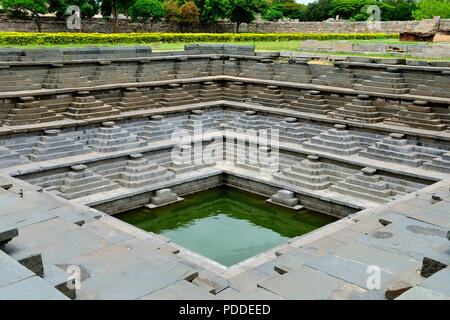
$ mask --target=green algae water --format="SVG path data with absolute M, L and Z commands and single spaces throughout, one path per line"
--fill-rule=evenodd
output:
M 307 210 L 296 211 L 266 203 L 266 198 L 228 187 L 220 187 L 187 196 L 184 201 L 155 209 L 142 208 L 123 213 L 116 217 L 137 227 L 166 237 L 181 246 L 227 266 L 231 266 L 255 255 L 275 247 L 298 235 L 302 235 L 336 220 L 332 217 Z

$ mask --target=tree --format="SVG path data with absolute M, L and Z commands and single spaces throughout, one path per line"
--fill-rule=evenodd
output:
M 374 0 L 332 0 L 331 5 L 330 16 L 334 17 L 338 15 L 340 19 L 349 19 L 354 16 L 360 13 L 362 8 L 368 5 L 376 4 L 381 5 L 382 4 Z
M 198 24 L 200 21 L 200 12 L 198 8 L 194 2 L 192 1 L 188 1 L 179 7 L 177 18 L 177 20 L 180 24 L 182 30 L 184 25 L 188 25 L 193 26 L 191 25 Z
M 280 11 L 276 10 L 272 8 L 271 7 L 262 17 L 263 19 L 271 21 L 277 21 L 283 18 L 283 13 Z
M 128 10 L 130 6 L 134 4 L 135 0 L 103 0 L 100 7 L 102 16 L 106 19 L 109 19 L 109 17 L 113 16 L 114 22 L 114 32 L 117 33 L 119 32 L 119 14 L 121 11 L 124 12 Z
M 290 2 L 286 2 L 288 3 L 284 3 L 284 6 L 282 10 L 283 16 L 293 19 L 305 20 L 305 16 L 307 8 L 308 7 L 302 4 Z
M 390 6 L 392 8 L 385 13 L 386 20 L 393 20 L 404 21 L 413 20 L 412 14 L 416 7 L 416 0 L 384 0 L 383 3 Z
M 24 15 L 28 15 L 28 11 L 36 25 L 39 33 L 41 30 L 41 25 L 40 14 L 47 14 L 46 0 L 2 0 L 2 5 L 3 9 L 10 13 L 15 11 L 20 12 Z
M 140 21 L 143 31 L 147 23 L 150 22 L 150 26 L 152 27 L 153 23 L 161 20 L 164 16 L 164 10 L 163 6 L 160 1 L 154 0 L 137 0 L 133 5 L 129 7 L 129 12 L 132 22 Z
M 316 2 L 310 3 L 307 8 L 306 15 L 306 20 L 309 21 L 323 21 L 331 17 L 330 12 L 331 8 L 332 10 L 331 4 L 332 0 L 319 0 Z
M 164 18 L 165 22 L 169 23 L 170 22 L 178 22 L 178 15 L 179 7 L 180 7 L 177 1 L 175 0 L 168 0 L 170 1 L 166 1 L 163 3 L 164 13 Z
M 90 19 L 99 12 L 100 4 L 95 0 L 47 0 L 48 6 L 48 12 L 52 12 L 56 14 L 57 17 L 63 17 L 68 16 L 66 12 L 69 5 L 77 5 L 80 9 L 82 19 Z
M 206 24 L 211 24 L 215 22 L 221 18 L 225 18 L 229 16 L 232 8 L 229 0 L 194 0 L 196 5 L 200 11 L 200 22 Z
M 340 18 L 349 19 L 352 21 L 366 21 L 371 15 L 369 8 L 371 5 L 375 5 L 380 8 L 381 20 L 385 21 L 400 20 L 411 20 L 412 12 L 415 7 L 415 0 L 386 0 L 382 2 L 374 0 L 333 0 L 331 4 L 332 8 L 330 12 L 331 16 L 339 15 Z
M 449 0 L 423 0 L 417 3 L 417 9 L 413 11 L 412 15 L 414 19 L 419 20 L 432 18 L 435 16 L 439 16 L 443 19 L 447 19 L 450 18 L 450 4 Z
M 239 26 L 243 23 L 252 23 L 255 19 L 255 15 L 261 13 L 265 13 L 269 7 L 269 3 L 265 0 L 232 0 L 231 3 L 233 9 L 232 9 L 228 18 L 232 22 L 236 23 L 236 34 L 239 30 Z

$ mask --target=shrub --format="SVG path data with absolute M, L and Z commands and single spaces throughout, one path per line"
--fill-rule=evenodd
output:
M 79 44 L 110 44 L 133 43 L 154 43 L 159 42 L 172 43 L 215 42 L 264 41 L 278 41 L 301 40 L 315 39 L 320 40 L 343 40 L 358 39 L 362 40 L 379 39 L 398 39 L 399 35 L 395 34 L 370 33 L 362 34 L 355 33 L 347 34 L 340 34 L 336 33 L 330 34 L 296 33 L 269 33 L 265 34 L 253 33 L 191 33 L 126 33 L 120 34 L 78 33 L 31 33 L 9 32 L 4 32 L 0 34 L 0 45 L 20 46 L 25 45 L 56 45 Z

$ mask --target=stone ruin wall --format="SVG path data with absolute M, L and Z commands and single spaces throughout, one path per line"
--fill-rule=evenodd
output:
M 369 25 L 365 22 L 336 21 L 326 22 L 311 22 L 283 21 L 275 22 L 263 21 L 250 24 L 242 24 L 240 27 L 240 32 L 265 33 L 368 33 L 392 33 L 411 32 L 419 23 L 419 21 L 381 21 L 378 30 L 369 29 Z M 0 31 L 11 32 L 37 32 L 36 26 L 32 21 L 16 20 L 7 19 L 4 14 L 0 18 Z M 112 24 L 101 19 L 90 19 L 82 22 L 82 32 L 111 33 L 115 30 Z M 213 25 L 199 25 L 195 26 L 189 31 L 196 32 L 234 33 L 236 27 L 234 23 L 220 21 Z M 42 32 L 69 32 L 64 21 L 57 21 L 52 18 L 43 17 Z M 160 22 L 153 25 L 152 30 L 148 26 L 145 32 L 180 32 L 180 27 L 176 24 Z M 141 28 L 139 24 L 120 21 L 120 32 L 126 33 L 133 32 L 140 32 Z M 450 20 L 441 20 L 442 29 L 449 29 Z

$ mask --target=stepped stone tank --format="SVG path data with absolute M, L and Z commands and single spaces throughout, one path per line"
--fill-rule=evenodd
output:
M 183 51 L 152 52 L 150 48 L 117 48 L 113 55 L 90 52 L 89 48 L 77 51 L 54 49 L 48 55 L 26 50 L 18 51 L 14 60 L 0 61 L 0 207 L 0 263 L 17 271 L 25 288 L 41 288 L 30 292 L 54 299 L 111 298 L 129 299 L 166 297 L 211 298 L 238 299 L 242 298 L 335 299 L 385 298 L 385 293 L 410 287 L 408 297 L 424 298 L 424 291 L 448 299 L 448 283 L 438 280 L 448 277 L 448 267 L 434 269 L 430 266 L 450 264 L 448 233 L 450 226 L 450 122 L 450 65 L 418 64 L 401 59 L 341 60 L 328 65 L 318 65 L 289 53 L 255 52 L 253 46 L 187 45 Z M 305 208 L 336 217 L 337 221 L 230 268 L 225 268 L 198 256 L 162 237 L 133 228 L 112 216 L 129 209 L 175 201 L 181 196 L 222 185 L 227 185 L 264 195 L 275 203 Z M 67 274 L 62 265 L 83 265 L 83 290 L 68 290 L 64 284 Z M 378 263 L 382 270 L 382 289 L 372 292 L 362 279 L 368 266 Z M 5 276 L 0 281 L 0 299 L 13 292 L 22 297 L 16 282 Z M 259 132 L 277 135 L 279 144 L 269 146 L 256 138 Z M 104 289 L 115 280 L 143 284 L 135 287 L 124 286 L 122 291 Z M 316 293 L 308 289 L 318 281 L 323 284 Z M 105 256 L 116 259 L 107 266 L 103 263 Z M 423 268 L 426 277 L 419 277 L 415 271 Z M 128 278 L 120 280 L 124 269 Z

